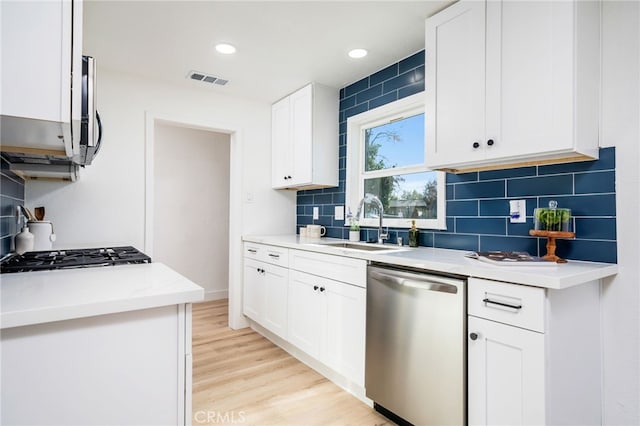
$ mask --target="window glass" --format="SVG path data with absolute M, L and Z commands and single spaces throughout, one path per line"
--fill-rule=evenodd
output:
M 379 170 L 412 165 L 419 165 L 424 163 L 424 113 L 392 121 L 392 122 L 364 129 L 365 157 L 365 171 Z
M 346 211 L 356 214 L 365 194 L 372 194 L 378 197 L 383 205 L 383 226 L 389 227 L 410 228 L 411 219 L 415 219 L 417 227 L 425 229 L 446 229 L 445 201 L 445 173 L 430 171 L 426 166 L 426 155 L 424 121 L 424 93 L 419 93 L 351 117 L 347 121 L 347 158 Z M 364 226 L 378 226 L 380 214 L 375 203 L 365 203 L 359 218 L 360 224 Z
M 377 196 L 383 204 L 384 218 L 437 219 L 437 172 L 421 172 L 368 179 L 364 178 L 364 193 L 370 193 Z M 369 210 L 365 210 L 366 215 Z

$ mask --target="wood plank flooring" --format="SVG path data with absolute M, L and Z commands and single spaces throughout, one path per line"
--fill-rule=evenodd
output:
M 249 328 L 234 331 L 227 326 L 228 301 L 226 299 L 193 305 L 193 425 L 210 424 L 289 425 L 390 425 L 394 424 L 369 407 Z

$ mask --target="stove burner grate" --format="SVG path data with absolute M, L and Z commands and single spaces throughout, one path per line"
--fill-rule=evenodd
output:
M 124 246 L 120 247 L 95 248 L 87 249 L 74 249 L 28 252 L 21 255 L 13 255 L 0 264 L 0 273 L 23 272 L 49 270 L 78 268 L 147 263 L 152 262 L 150 257 L 131 246 Z

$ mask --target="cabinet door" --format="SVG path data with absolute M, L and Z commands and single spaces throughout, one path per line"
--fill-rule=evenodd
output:
M 485 7 L 484 2 L 462 0 L 430 18 L 426 22 L 426 116 L 427 164 L 435 167 L 483 158 L 484 153 L 485 67 Z M 474 149 L 474 143 L 479 144 Z
M 326 313 L 325 318 L 326 326 L 325 345 L 324 352 L 327 365 L 353 382 L 364 387 L 365 335 L 366 290 L 362 288 L 325 279 L 321 285 L 325 288 L 323 295 L 326 299 Z
M 487 320 L 469 316 L 468 321 L 468 413 L 470 425 L 545 425 L 545 366 L 544 335 L 539 333 Z
M 264 277 L 265 281 L 264 292 L 264 311 L 262 325 L 277 335 L 286 339 L 287 332 L 288 280 L 289 272 L 287 268 L 272 265 L 268 265 L 264 267 L 266 271 Z
M 549 1 L 533 2 L 491 1 L 487 4 L 486 29 L 486 139 L 495 140 L 493 146 L 487 148 L 488 158 L 516 157 L 571 148 L 573 144 L 573 55 L 573 1 L 555 2 Z
M 313 86 L 309 85 L 290 95 L 290 118 L 291 122 L 290 131 L 292 155 L 292 162 L 290 165 L 292 172 L 291 178 L 289 184 L 294 185 L 299 185 L 311 183 L 313 175 L 312 171 L 313 154 L 312 150 L 313 142 Z
M 289 181 L 288 177 L 293 173 L 291 169 L 292 160 L 292 156 L 290 144 L 290 107 L 289 96 L 272 105 L 272 187 L 277 188 L 286 187 Z
M 290 271 L 290 275 L 288 301 L 288 341 L 316 359 L 320 359 L 323 319 L 324 305 L 323 307 L 324 298 L 320 296 L 319 290 L 321 278 L 296 271 Z
M 2 2 L 1 8 L 3 42 L 2 115 L 31 118 L 55 122 L 70 122 L 71 69 L 72 29 L 72 2 L 50 1 L 48 2 Z
M 264 295 L 264 272 L 266 264 L 245 257 L 244 262 L 243 303 L 243 313 L 250 318 L 261 323 L 263 313 Z

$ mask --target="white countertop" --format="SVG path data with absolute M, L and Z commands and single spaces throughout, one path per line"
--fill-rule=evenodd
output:
M 562 289 L 614 275 L 618 272 L 618 264 L 575 261 L 571 260 L 567 263 L 547 266 L 495 265 L 466 257 L 467 251 L 422 247 L 414 248 L 384 245 L 399 250 L 378 252 L 363 251 L 326 246 L 326 243 L 340 242 L 345 240 L 327 238 L 315 239 L 301 238 L 295 235 L 257 236 L 252 235 L 243 237 L 244 241 L 266 244 L 289 248 L 363 259 L 371 261 L 405 266 L 438 272 L 514 283 L 554 289 Z
M 47 271 L 0 274 L 0 328 L 6 328 L 143 309 L 200 301 L 204 299 L 204 290 L 183 276 L 161 263 L 142 264 Z

